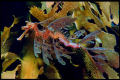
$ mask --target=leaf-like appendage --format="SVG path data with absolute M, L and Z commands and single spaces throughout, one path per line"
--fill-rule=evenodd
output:
M 54 20 L 54 16 L 51 17 L 41 22 L 40 21 L 40 25 L 44 26 L 45 27 L 49 25 L 51 21 L 52 22 Z
M 48 25 L 48 29 L 50 29 L 52 31 L 58 31 L 62 28 L 69 26 L 71 26 L 71 24 L 78 18 L 72 18 L 69 16 L 65 16 L 67 17 L 63 17 L 56 20 L 52 22 Z
M 60 52 L 56 49 L 55 45 L 54 47 L 56 56 L 56 58 L 59 60 L 57 61 L 63 65 L 66 65 L 65 61 L 61 58 L 60 59 L 60 54 L 59 56 Z
M 61 65 L 66 65 L 65 61 L 61 58 L 62 56 L 68 58 L 66 59 L 71 59 L 71 56 L 67 55 L 67 52 L 65 55 L 63 51 L 58 48 L 54 45 L 54 49 L 55 51 L 56 57 L 59 63 L 63 64 Z
M 93 52 L 98 53 L 102 53 L 108 51 L 112 51 L 101 47 L 96 47 L 94 48 L 86 48 L 87 50 L 91 50 Z
M 101 33 L 101 30 L 96 30 L 98 31 L 95 31 L 89 34 L 82 39 L 79 43 L 86 43 L 88 41 L 95 39 L 95 36 Z
M 43 46 L 34 39 L 34 53 L 37 58 L 38 56 L 37 52 L 38 53 L 41 53 L 41 49 L 38 47 Z
M 66 65 L 65 61 L 60 57 L 66 57 L 67 59 L 71 59 L 71 56 L 67 55 L 69 52 L 61 46 L 60 45 L 58 46 L 57 42 L 54 46 L 53 48 L 53 43 L 49 43 L 48 45 L 48 43 L 44 43 L 43 45 L 42 52 L 44 62 L 48 65 L 50 64 L 49 61 L 48 57 L 49 58 L 52 60 L 53 60 L 52 56 L 58 60 L 58 62 L 62 64 L 62 65 Z M 57 47 L 56 48 L 56 46 L 57 46 Z
M 43 59 L 46 64 L 49 65 L 49 61 L 48 58 L 50 58 L 52 61 L 53 59 L 50 52 L 49 51 L 54 51 L 51 49 L 51 46 L 45 43 L 43 43 L 42 54 L 43 54 Z M 50 50 L 48 51 L 48 50 Z
M 84 37 L 85 38 L 87 38 L 91 36 L 95 36 L 101 33 L 101 30 L 97 30 L 93 32 Z

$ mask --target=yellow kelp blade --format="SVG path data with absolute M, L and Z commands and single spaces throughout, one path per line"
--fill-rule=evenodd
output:
M 4 29 L 3 33 L 1 37 L 1 46 L 2 44 L 3 46 L 6 41 L 8 39 L 11 27 L 9 27 L 9 28 L 5 26 Z
M 33 43 L 34 39 L 33 36 L 29 36 L 26 41 L 27 41 L 24 46 L 22 52 L 24 56 L 23 57 L 21 63 L 21 69 L 19 73 L 19 77 L 17 78 L 22 79 L 36 79 L 38 77 L 39 73 L 39 67 L 43 66 L 43 62 L 41 58 L 35 58 L 34 52 L 33 49 L 33 45 L 34 41 Z
M 7 53 L 1 55 L 1 59 L 5 59 L 3 63 L 2 64 L 2 72 L 4 72 L 7 68 L 8 67 L 18 59 L 21 61 L 20 57 L 16 54 L 11 52 L 7 52 Z
M 30 12 L 34 17 L 40 21 L 40 22 L 45 20 L 53 16 L 55 17 L 55 19 L 61 18 L 62 17 L 67 16 L 67 14 L 69 11 L 74 9 L 78 7 L 78 3 L 76 2 L 64 2 L 64 4 L 61 11 L 57 13 L 56 12 L 58 9 L 59 1 L 51 10 L 49 13 L 45 14 L 45 12 L 41 9 L 37 8 L 39 7 L 34 6 L 30 8 Z M 51 21 L 50 20 L 50 22 L 51 22 Z M 45 25 L 45 27 L 46 27 L 46 26 Z
M 10 29 L 15 25 L 13 24 L 17 24 L 20 20 L 20 17 L 16 18 L 13 14 L 14 20 L 11 26 L 10 27 L 6 27 L 5 25 L 4 30 L 1 36 L 1 45 L 5 45 L 4 44 L 8 38 L 10 33 Z
M 16 71 L 18 71 L 20 67 L 20 65 L 19 65 L 12 71 L 7 71 L 2 73 L 1 75 L 1 79 L 16 79 Z

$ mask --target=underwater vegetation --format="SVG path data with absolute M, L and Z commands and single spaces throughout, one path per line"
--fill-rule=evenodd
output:
M 11 22 L 11 26 L 8 27 L 4 25 L 3 30 L 1 30 L 1 69 L 1 79 L 119 79 L 119 2 L 102 2 L 97 1 L 93 2 L 88 1 L 78 2 L 56 1 L 52 2 L 24 2 L 28 9 L 26 12 L 22 11 L 23 16 L 15 17 L 19 15 L 13 14 L 13 22 Z M 18 12 L 20 8 L 18 6 Z

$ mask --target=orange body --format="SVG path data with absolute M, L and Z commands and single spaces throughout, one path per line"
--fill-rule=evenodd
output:
M 59 40 L 63 43 L 64 43 L 65 46 L 69 46 L 74 48 L 78 48 L 82 47 L 80 44 L 72 43 L 69 42 L 63 34 L 59 32 L 55 32 L 55 33 L 50 30 L 47 28 L 43 31 L 40 31 L 37 26 L 37 23 L 35 23 L 27 22 L 27 25 L 22 27 L 23 30 L 27 30 L 25 31 L 24 32 L 18 39 L 17 37 L 17 40 L 21 40 L 23 37 L 28 31 L 28 30 L 33 29 L 35 32 L 35 36 L 37 37 L 41 36 L 43 40 L 47 40 L 50 35 L 53 39 L 55 39 L 59 38 Z

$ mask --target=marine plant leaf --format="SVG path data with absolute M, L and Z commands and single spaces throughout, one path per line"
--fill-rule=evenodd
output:
M 1 79 L 16 79 L 16 70 L 17 72 L 20 67 L 20 65 L 19 65 L 12 71 L 7 71 L 2 73 L 1 75 Z
M 117 79 L 118 79 L 118 73 L 117 72 L 113 70 L 114 69 L 110 67 L 108 63 L 104 62 L 106 61 L 101 58 L 100 58 L 95 59 L 99 62 L 96 62 L 98 66 L 99 70 L 103 71 L 102 72 L 102 73 L 107 74 L 109 79 L 114 79 L 112 78 Z M 101 68 L 101 69 L 100 70 L 100 68 Z
M 4 54 L 3 55 L 2 59 L 20 59 L 20 58 L 17 54 L 10 52 L 8 52 Z
M 30 13 L 37 19 L 40 21 L 40 22 L 45 20 L 44 14 L 45 15 L 43 11 L 39 9 L 35 6 L 32 6 L 30 9 Z
M 110 21 L 110 2 L 96 2 L 99 4 L 101 11 L 102 9 L 102 15 L 104 13 L 108 21 Z
M 61 79 L 59 72 L 56 68 L 57 67 L 52 66 L 54 65 L 50 65 L 46 67 L 48 68 L 45 69 L 45 73 L 44 73 L 48 79 Z
M 11 32 L 9 35 L 9 37 L 6 41 L 4 45 L 1 46 L 1 55 L 3 55 L 8 52 L 9 52 L 10 47 L 16 39 L 15 38 L 17 34 L 17 32 Z
M 24 53 L 24 57 L 22 58 L 21 65 L 21 69 L 19 73 L 19 78 L 24 79 L 31 79 L 29 78 L 36 79 L 38 77 L 39 73 L 39 68 L 38 67 L 43 65 L 43 63 L 42 59 L 38 58 L 35 58 L 33 48 L 33 44 L 30 43 L 33 42 L 34 39 L 30 36 L 29 35 L 28 40 L 24 46 L 23 51 L 22 49 L 22 53 Z
M 119 12 L 118 14 L 119 10 L 119 2 L 110 2 L 111 6 L 111 15 L 113 15 L 113 17 L 112 21 L 116 24 L 120 23 L 119 22 Z
M 77 51 L 78 56 L 82 55 L 84 57 L 82 57 L 85 65 L 86 71 L 86 75 L 90 75 L 88 78 L 89 79 L 99 79 L 100 77 L 100 75 L 99 74 L 96 66 L 95 63 L 89 53 L 85 51 L 82 49 L 75 49 L 76 53 Z M 89 72 L 90 72 L 91 73 L 89 73 Z M 88 73 L 88 74 L 87 74 L 87 73 Z
M 45 10 L 45 8 L 48 14 L 51 10 L 52 8 L 52 6 L 54 2 L 50 2 L 46 1 L 47 2 L 41 2 L 42 4 L 41 10 Z
M 103 23 L 99 20 L 100 19 L 96 17 L 91 11 L 90 6 L 89 8 L 90 4 L 89 6 L 88 2 L 78 2 L 79 6 L 79 7 L 74 10 L 73 17 L 77 17 L 78 18 L 75 22 L 77 29 L 80 30 L 83 26 L 85 29 L 89 29 L 90 32 L 92 32 L 96 30 L 99 30 L 99 28 L 104 27 Z M 89 19 L 93 19 L 95 23 L 96 24 L 88 22 Z M 81 7 L 85 7 L 85 9 L 83 10 L 81 10 Z
M 17 24 L 19 22 L 20 18 L 21 17 L 15 18 L 17 17 L 13 16 L 14 18 L 14 20 L 11 26 L 10 27 L 6 27 L 5 25 L 4 30 L 1 36 L 1 45 L 4 45 L 9 36 L 10 32 L 10 29 L 15 25 L 13 24 Z
M 16 61 L 16 59 L 8 60 L 10 59 L 6 60 L 2 63 L 2 69 L 3 67 L 2 72 L 4 72 L 5 71 L 7 67 L 11 65 L 12 63 Z
M 71 10 L 76 9 L 78 6 L 78 2 L 64 2 L 62 9 L 60 12 L 59 11 L 57 15 L 56 13 L 56 17 L 57 19 L 68 15 L 66 14 Z
M 52 6 L 54 3 L 55 2 L 52 2 L 46 1 L 46 4 L 48 8 Z

